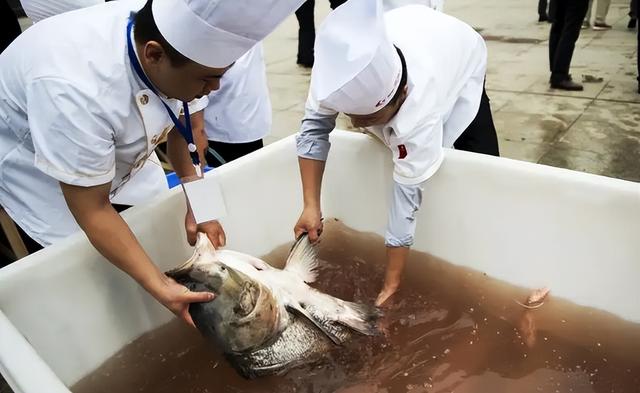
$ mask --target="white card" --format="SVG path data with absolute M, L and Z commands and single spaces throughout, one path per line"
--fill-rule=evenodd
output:
M 209 177 L 203 179 L 189 182 L 182 185 L 188 199 L 197 224 L 209 221 L 216 220 L 225 216 L 227 212 L 221 189 L 215 178 Z

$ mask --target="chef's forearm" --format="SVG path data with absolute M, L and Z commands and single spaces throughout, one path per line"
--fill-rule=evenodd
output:
M 320 199 L 322 179 L 325 165 L 325 161 L 310 159 L 299 157 L 299 165 L 303 190 L 304 207 L 307 208 L 320 209 Z
M 92 244 L 102 255 L 114 265 L 126 273 L 153 295 L 156 296 L 165 282 L 166 278 L 153 263 L 141 246 L 127 224 L 112 206 L 109 200 L 110 184 L 92 187 L 82 187 L 69 185 L 61 183 L 63 194 L 70 210 L 79 225 L 85 233 Z

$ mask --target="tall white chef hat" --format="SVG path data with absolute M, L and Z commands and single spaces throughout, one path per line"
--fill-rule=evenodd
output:
M 296 10 L 304 0 L 154 0 L 152 6 L 154 20 L 160 32 L 170 45 L 183 55 L 200 64 L 210 67 L 223 68 L 233 63 L 276 28 L 285 18 Z
M 384 20 L 384 12 L 381 0 L 349 0 L 328 15 L 318 32 L 315 44 L 315 59 L 311 81 L 311 94 L 316 103 L 325 108 L 349 114 L 371 114 L 381 109 L 391 100 L 399 86 L 402 74 L 401 60 L 395 48 L 387 36 Z

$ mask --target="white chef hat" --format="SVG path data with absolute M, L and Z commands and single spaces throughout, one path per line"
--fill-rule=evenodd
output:
M 371 114 L 381 109 L 391 100 L 398 88 L 402 74 L 401 60 L 395 48 L 388 38 L 385 27 L 383 6 L 381 0 L 349 0 L 327 16 L 317 35 L 315 45 L 315 59 L 311 81 L 311 95 L 314 101 L 322 107 L 347 114 Z
M 237 60 L 258 42 L 265 38 L 276 26 L 297 9 L 304 0 L 154 0 L 152 6 L 154 20 L 160 32 L 169 44 L 184 56 L 202 65 L 220 68 L 228 66 Z

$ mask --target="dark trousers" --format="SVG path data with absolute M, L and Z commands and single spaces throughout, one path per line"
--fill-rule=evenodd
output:
M 256 141 L 245 143 L 228 143 L 212 141 L 209 141 L 209 147 L 215 151 L 219 155 L 223 158 L 225 162 L 229 162 L 255 151 L 263 147 L 263 140 L 261 139 Z M 211 167 L 218 167 L 222 165 L 219 159 L 208 150 L 206 157 L 207 164 Z
M 306 0 L 295 13 L 299 24 L 298 43 L 297 63 L 309 66 L 313 66 L 314 58 L 315 29 L 314 16 L 314 12 L 315 0 Z M 347 0 L 330 0 L 330 6 L 333 10 L 342 4 Z
M 549 45 L 549 54 L 551 77 L 552 81 L 557 82 L 568 78 L 570 65 L 576 42 L 579 36 L 582 23 L 586 15 L 588 7 L 588 0 L 551 0 L 549 14 L 552 24 L 550 32 Z
M 640 93 L 640 25 L 637 29 L 637 74 L 638 72 L 637 79 L 639 84 L 638 89 L 638 93 Z M 640 0 L 631 0 L 631 8 L 633 13 L 633 17 L 638 20 L 640 20 Z
M 543 16 L 547 16 L 547 0 L 539 0 L 538 3 L 538 14 L 541 18 Z
M 0 0 L 0 53 L 6 49 L 17 36 L 22 32 L 17 17 L 6 0 Z
M 496 130 L 493 121 L 490 105 L 490 101 L 484 88 L 483 89 L 479 109 L 474 119 L 466 129 L 454 143 L 455 149 L 491 155 L 495 156 L 499 156 L 499 150 Z

